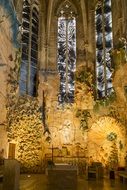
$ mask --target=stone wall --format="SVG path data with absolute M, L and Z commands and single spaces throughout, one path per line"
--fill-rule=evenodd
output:
M 120 1 L 121 0 L 116 1 L 112 1 L 112 9 L 116 11 L 113 11 L 112 15 L 113 17 L 113 35 L 114 41 L 113 39 L 114 45 L 115 46 L 116 46 L 119 38 L 124 37 L 126 38 L 126 32 L 125 32 L 127 28 L 126 27 L 126 23 L 127 23 L 125 15 L 126 6 L 127 6 L 124 1 L 125 0 Z
M 49 144 L 45 144 L 45 152 L 47 156 L 47 160 L 52 158 L 51 151 L 53 145 L 55 160 L 57 162 L 70 162 L 75 162 L 75 157 L 82 157 L 81 161 L 85 161 L 86 163 L 90 163 L 93 161 L 97 161 L 101 162 L 105 166 L 111 167 L 110 159 L 116 167 L 117 163 L 120 166 L 125 166 L 125 157 L 127 144 L 126 143 L 126 108 L 124 102 L 120 104 L 117 98 L 116 99 L 117 93 L 112 99 L 98 100 L 98 101 L 94 99 L 94 93 L 93 78 L 92 71 L 84 69 L 84 65 L 77 68 L 76 76 L 76 80 L 75 103 L 72 105 L 58 105 L 57 99 L 53 99 L 56 96 L 50 97 L 50 89 L 48 88 L 49 84 L 47 84 L 47 98 L 46 96 L 47 104 L 47 124 L 51 133 L 51 138 Z M 116 139 L 111 139 L 112 135 L 116 136 Z M 61 156 L 63 156 L 63 159 L 57 159 Z M 53 85 L 52 79 L 49 83 Z M 116 165 L 115 165 L 114 160 L 117 159 Z
M 5 125 L 0 125 L 0 153 L 3 149 L 4 150 L 3 153 L 3 157 L 6 158 L 8 157 L 8 141 L 6 129 Z
M 41 172 L 43 168 L 42 167 L 42 159 L 40 158 L 44 157 L 43 154 L 43 148 L 42 139 L 44 128 L 43 129 L 42 118 L 42 113 L 38 103 L 37 99 L 32 98 L 25 96 L 27 97 L 20 97 L 16 99 L 16 103 L 12 106 L 8 108 L 8 114 L 7 112 L 8 118 L 8 125 L 7 129 L 8 133 L 8 139 L 10 143 L 14 143 L 16 146 L 15 158 L 19 160 L 21 164 L 21 172 Z
M 13 68 L 14 66 L 15 53 L 16 49 L 14 46 L 13 39 L 12 41 L 13 36 L 11 15 L 12 16 L 10 12 L 8 12 L 7 7 L 5 9 L 4 2 L 5 1 L 0 1 L 0 45 L 0 74 L 1 78 L 0 87 L 0 126 L 0 150 L 3 149 L 4 149 L 4 157 L 6 157 L 7 159 L 8 153 L 8 142 L 6 130 L 7 119 L 6 117 L 7 111 L 6 107 L 7 103 L 8 87 L 8 76 L 10 72 L 10 68 Z M 14 19 L 13 22 L 15 21 Z
M 22 172 L 40 172 L 44 169 L 46 160 L 52 159 L 53 152 L 55 162 L 71 162 L 75 164 L 80 161 L 89 163 L 93 161 L 98 161 L 102 162 L 104 166 L 111 166 L 111 164 L 115 164 L 113 159 L 117 160 L 118 166 L 124 166 L 127 147 L 126 134 L 126 126 L 127 122 L 126 113 L 127 109 L 126 105 L 126 88 L 127 84 L 126 73 L 127 68 L 126 63 L 123 59 L 114 59 L 114 71 L 113 84 L 116 92 L 109 98 L 102 100 L 96 100 L 95 97 L 94 65 L 95 61 L 95 45 L 94 6 L 92 0 L 86 3 L 87 10 L 86 21 L 88 26 L 86 35 L 84 31 L 84 26 L 83 15 L 80 2 L 76 0 L 75 4 L 80 12 L 77 17 L 77 70 L 75 74 L 76 83 L 75 84 L 75 103 L 72 105 L 68 104 L 64 105 L 59 105 L 58 101 L 59 85 L 59 76 L 57 72 L 57 20 L 54 10 L 58 2 L 53 4 L 52 11 L 46 7 L 46 10 L 43 9 L 40 22 L 44 27 L 40 33 L 41 45 L 39 52 L 39 69 L 46 69 L 49 71 L 39 70 L 39 85 L 37 98 L 32 98 L 27 96 L 19 97 L 18 90 L 18 81 L 19 77 L 18 73 L 20 66 L 20 51 L 14 48 L 12 40 L 12 34 L 11 21 L 7 16 L 3 7 L 0 7 L 0 22 L 0 57 L 0 74 L 1 78 L 0 91 L 0 135 L 0 149 L 5 148 L 5 157 L 7 157 L 8 149 L 8 142 L 16 144 L 16 157 L 21 163 Z M 125 12 L 120 11 L 118 15 L 116 12 L 124 1 L 113 1 L 112 7 L 113 9 L 113 27 L 115 52 L 123 56 L 117 48 L 118 39 L 122 37 L 126 38 L 124 24 L 126 21 Z M 45 95 L 45 127 L 42 115 L 43 111 L 43 91 Z M 49 23 L 50 26 L 48 36 L 46 32 Z M 51 20 L 47 21 L 48 15 L 50 11 Z M 17 11 L 20 5 L 17 2 Z M 119 56 L 114 54 L 115 58 Z M 114 21 L 118 20 L 118 24 Z M 127 56 L 125 51 L 124 56 Z M 85 38 L 87 34 L 87 41 Z M 113 160 L 113 163 L 109 162 Z

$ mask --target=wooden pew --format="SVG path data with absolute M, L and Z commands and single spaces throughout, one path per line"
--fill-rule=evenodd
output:
M 124 184 L 127 178 L 127 171 L 119 171 L 118 174 L 120 178 L 120 181 L 121 179 Z

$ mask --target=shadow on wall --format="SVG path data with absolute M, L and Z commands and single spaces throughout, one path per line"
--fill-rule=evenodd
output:
M 18 20 L 17 21 L 17 16 L 13 5 L 11 0 L 5 0 L 7 1 L 3 0 L 0 0 L 0 6 L 3 7 L 4 11 L 5 9 L 6 16 L 5 16 L 6 18 L 9 17 L 11 22 L 12 36 L 12 41 L 15 47 L 18 48 L 20 47 L 19 42 L 17 40 L 18 35 L 19 31 L 19 26 L 20 24 Z

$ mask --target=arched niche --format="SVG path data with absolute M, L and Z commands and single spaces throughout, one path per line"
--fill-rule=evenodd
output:
M 47 69 L 50 70 L 56 70 L 57 72 L 57 23 L 58 19 L 59 11 L 63 5 L 67 3 L 68 4 L 72 7 L 74 14 L 75 12 L 76 17 L 77 27 L 76 26 L 77 40 L 77 64 L 85 64 L 85 49 L 84 44 L 85 40 L 84 38 L 83 23 L 82 12 L 80 3 L 77 1 L 71 1 L 73 0 L 67 1 L 68 0 L 61 1 L 57 0 L 52 2 L 52 7 L 48 13 L 47 11 L 47 16 L 48 24 L 46 38 L 48 39 L 47 44 L 47 49 L 48 53 L 47 57 Z M 50 21 L 48 17 L 48 16 L 50 13 Z

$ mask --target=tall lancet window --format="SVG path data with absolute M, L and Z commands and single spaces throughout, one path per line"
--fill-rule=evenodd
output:
M 58 41 L 57 39 L 58 45 L 58 49 L 57 54 L 58 60 L 58 69 L 60 77 L 60 90 L 58 99 L 60 104 L 67 103 L 73 103 L 74 101 L 75 82 L 74 79 L 74 73 L 76 69 L 76 21 L 75 12 L 71 4 L 69 1 L 65 1 L 62 5 L 59 10 L 58 23 Z
M 38 39 L 39 19 L 39 11 L 38 6 L 39 8 L 38 1 L 39 0 L 24 0 L 23 3 L 22 23 L 22 55 L 21 60 L 20 75 L 19 86 L 20 94 L 22 95 L 27 94 L 31 96 L 36 96 L 37 90 L 37 73 L 38 53 Z
M 110 53 L 112 46 L 113 42 L 112 41 L 113 37 L 112 36 L 112 19 L 111 4 L 111 0 L 100 0 L 97 5 L 95 13 L 96 32 L 96 71 L 97 89 L 97 98 L 99 99 L 104 98 L 111 95 L 110 94 L 113 92 L 112 80 L 112 76 L 111 61 Z

